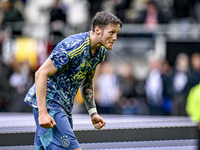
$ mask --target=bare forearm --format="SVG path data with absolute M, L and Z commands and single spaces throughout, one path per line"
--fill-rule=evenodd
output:
M 36 94 L 38 105 L 39 113 L 47 113 L 46 102 L 47 85 L 47 77 L 53 75 L 57 70 L 50 58 L 48 58 L 45 62 L 38 70 L 35 74 L 35 82 L 36 90 Z
M 47 83 L 47 77 L 43 75 L 39 74 L 40 75 L 36 75 L 35 78 L 36 94 L 38 106 L 39 113 L 47 113 L 46 103 L 46 99 Z

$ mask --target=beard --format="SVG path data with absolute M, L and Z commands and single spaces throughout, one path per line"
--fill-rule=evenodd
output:
M 104 35 L 104 31 L 102 29 L 102 34 L 101 35 L 98 39 L 98 43 L 102 46 L 104 46 L 102 39 L 103 35 Z
M 108 47 L 107 43 L 108 44 L 109 44 L 108 40 L 107 42 L 103 40 L 104 32 L 104 30 L 103 30 L 101 35 L 98 39 L 98 44 L 99 42 L 100 46 L 104 46 L 106 49 L 111 50 L 112 50 L 113 46 L 112 47 Z M 107 46 L 106 47 L 106 45 L 107 45 Z
M 109 45 L 106 45 L 110 43 L 107 42 L 107 43 L 102 40 L 102 36 L 98 39 L 98 44 L 99 42 L 100 46 L 104 46 L 106 49 L 111 50 L 112 50 L 112 46 L 111 48 L 107 46 Z

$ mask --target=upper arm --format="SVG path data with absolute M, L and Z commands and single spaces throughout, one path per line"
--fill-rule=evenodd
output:
M 40 74 L 47 76 L 47 77 L 52 75 L 57 72 L 57 69 L 54 65 L 51 59 L 49 57 L 44 63 L 38 70 L 36 73 L 36 78 L 38 75 L 42 75 Z
M 61 45 L 52 51 L 52 52 L 49 57 L 56 68 L 58 70 L 59 70 L 66 67 L 66 66 L 69 62 L 70 61 L 69 54 L 69 48 L 64 48 L 63 45 L 65 44 L 63 44 Z

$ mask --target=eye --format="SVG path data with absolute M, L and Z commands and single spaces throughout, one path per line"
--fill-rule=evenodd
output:
M 111 36 L 112 35 L 116 33 L 114 31 L 110 31 Z

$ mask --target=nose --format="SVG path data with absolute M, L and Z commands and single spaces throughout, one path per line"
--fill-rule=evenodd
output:
M 113 40 L 116 41 L 117 39 L 117 34 L 114 34 L 113 36 Z

